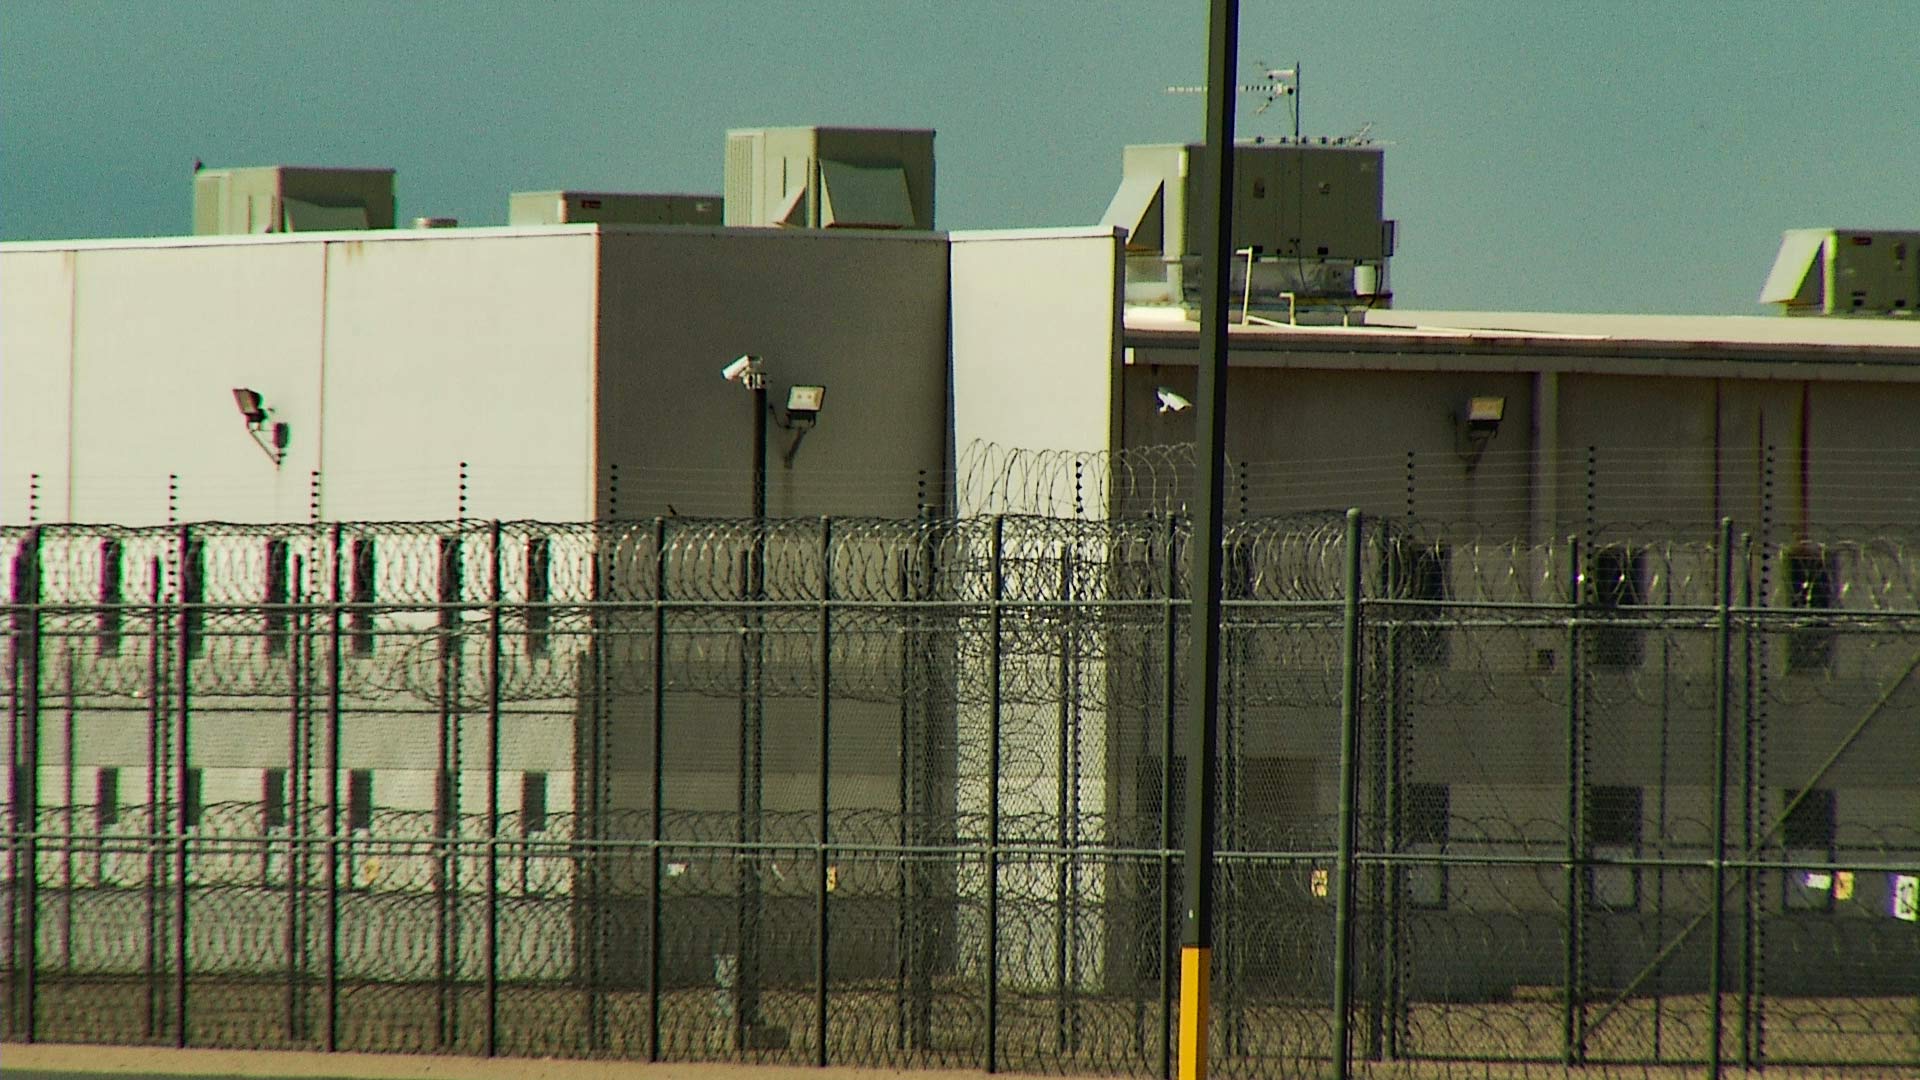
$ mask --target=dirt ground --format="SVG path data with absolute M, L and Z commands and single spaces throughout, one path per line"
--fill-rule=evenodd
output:
M 0 1075 L 67 1074 L 98 1076 L 300 1078 L 353 1078 L 359 1080 L 675 1080 L 874 1080 L 909 1077 L 960 1080 L 984 1080 L 986 1073 L 967 1070 L 902 1070 L 730 1064 L 640 1063 L 545 1059 L 490 1059 L 382 1054 L 180 1049 L 0 1043 Z M 1021 1074 L 997 1073 L 996 1080 L 1019 1080 Z

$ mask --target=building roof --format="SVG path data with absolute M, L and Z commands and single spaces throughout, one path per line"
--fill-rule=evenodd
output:
M 1750 347 L 1840 351 L 1855 357 L 1859 348 L 1920 353 L 1920 319 L 1867 319 L 1863 317 L 1788 317 L 1781 315 L 1601 315 L 1552 311 L 1422 311 L 1398 307 L 1355 312 L 1353 325 L 1288 325 L 1264 318 L 1232 326 L 1236 340 L 1343 340 L 1351 345 L 1378 339 L 1435 344 L 1473 340 L 1510 344 L 1516 340 L 1549 346 L 1575 346 L 1579 343 L 1658 347 L 1712 353 L 1716 346 L 1728 346 L 1725 352 L 1746 352 Z M 1127 331 L 1166 334 L 1201 331 L 1197 322 L 1180 307 L 1127 307 Z

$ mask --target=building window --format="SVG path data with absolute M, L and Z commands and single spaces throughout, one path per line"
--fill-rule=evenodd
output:
M 289 613 L 284 607 L 290 602 L 289 543 L 283 538 L 272 538 L 266 545 L 265 583 L 263 599 L 265 605 L 264 624 L 267 651 L 270 656 L 283 656 L 287 653 L 289 641 L 288 635 Z
M 185 772 L 183 788 L 182 819 L 183 826 L 187 828 L 198 827 L 202 819 L 204 807 L 204 769 L 190 766 Z
M 453 835 L 458 829 L 458 797 L 454 774 L 447 770 L 443 769 L 436 772 L 436 784 L 434 814 L 434 835 L 443 837 Z
M 16 552 L 11 567 L 11 578 L 9 600 L 15 608 L 10 620 L 16 653 L 25 648 L 24 644 L 32 633 L 33 617 L 26 609 L 35 602 L 36 571 L 32 547 L 23 544 Z
M 1798 866 L 1784 871 L 1783 905 L 1787 910 L 1829 912 L 1834 908 L 1833 888 L 1834 871 L 1831 865 L 1837 858 L 1837 802 L 1834 790 L 1817 788 L 1806 791 L 1796 804 L 1792 801 L 1800 792 L 1782 791 L 1782 805 L 1791 807 L 1780 827 L 1780 837 L 1786 860 L 1791 863 L 1828 864 L 1817 866 Z
M 1601 622 L 1586 629 L 1589 662 L 1595 667 L 1617 669 L 1635 668 L 1641 664 L 1644 654 L 1644 631 L 1640 627 L 1605 624 L 1609 617 L 1631 616 L 1627 609 L 1645 605 L 1646 599 L 1645 552 L 1631 550 L 1623 545 L 1609 545 L 1593 550 L 1588 570 L 1587 599 Z
M 461 612 L 456 607 L 463 598 L 463 556 L 461 539 L 457 536 L 439 538 L 438 579 L 439 622 L 442 627 L 451 627 L 460 621 Z
M 115 767 L 101 767 L 96 774 L 94 815 L 96 833 L 103 833 L 110 827 L 118 824 L 120 818 L 119 769 Z
M 123 570 L 124 556 L 121 540 L 109 538 L 102 541 L 100 547 L 100 572 L 98 598 L 100 608 L 98 618 L 98 654 L 102 656 L 118 655 L 120 650 L 124 599 Z
M 181 566 L 180 592 L 186 653 L 189 658 L 198 658 L 204 654 L 206 613 L 205 607 L 204 541 L 190 538 L 186 543 Z
M 524 836 L 547 831 L 547 774 L 543 772 L 526 772 L 522 774 L 520 819 L 521 832 Z
M 355 538 L 351 547 L 348 601 L 353 607 L 348 617 L 351 652 L 357 656 L 371 656 L 375 646 L 374 614 L 370 606 L 377 601 L 376 574 L 376 546 L 374 538 Z
M 1416 854 L 1445 854 L 1450 838 L 1450 788 L 1447 784 L 1411 783 L 1405 787 L 1405 806 L 1402 825 L 1404 839 L 1408 852 Z M 1407 872 L 1407 894 L 1409 903 L 1416 908 L 1443 909 L 1448 904 L 1448 867 L 1444 864 L 1409 864 Z
M 1437 622 L 1445 618 L 1445 610 L 1437 606 L 1425 606 L 1448 600 L 1450 550 L 1439 545 L 1396 544 L 1391 552 L 1387 568 L 1387 593 L 1392 598 L 1423 602 L 1418 606 L 1401 607 L 1399 616 L 1407 625 L 1401 629 L 1402 656 L 1408 665 L 1418 667 L 1444 666 L 1449 660 L 1449 642 L 1445 626 L 1420 624 Z
M 1787 552 L 1788 604 L 1791 608 L 1810 611 L 1830 610 L 1838 606 L 1838 562 L 1822 549 L 1809 547 Z M 1836 635 L 1829 623 L 1818 618 L 1804 618 L 1797 621 L 1787 640 L 1787 670 L 1789 674 L 1830 670 L 1833 663 Z
M 38 808 L 32 805 L 34 793 L 29 790 L 29 775 L 26 766 L 16 764 L 11 766 L 9 776 L 9 800 L 8 805 L 11 809 L 13 828 L 17 831 L 25 831 L 33 828 Z
M 1599 859 L 1630 859 L 1639 857 L 1643 836 L 1643 788 L 1636 786 L 1599 785 L 1589 789 L 1587 799 L 1586 838 L 1590 855 Z M 1594 865 L 1587 868 L 1586 880 L 1589 906 L 1601 911 L 1635 911 L 1640 907 L 1640 882 L 1639 867 Z
M 373 795 L 373 775 L 371 770 L 356 769 L 349 772 L 347 826 L 350 831 L 365 831 L 371 828 L 374 804 Z
M 525 560 L 527 606 L 526 611 L 527 647 L 530 656 L 547 656 L 550 649 L 550 610 L 547 605 L 550 599 L 550 540 L 545 537 L 532 537 L 526 541 Z
M 284 768 L 269 768 L 263 771 L 262 789 L 263 825 L 269 829 L 286 827 L 288 823 L 288 792 L 287 787 L 288 771 Z

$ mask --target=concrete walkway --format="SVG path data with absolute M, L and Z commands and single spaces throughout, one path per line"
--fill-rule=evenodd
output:
M 7 1080 L 79 1080 L 96 1077 L 144 1077 L 246 1078 L 250 1080 L 669 1080 L 879 1080 L 911 1077 L 920 1080 L 983 1080 L 988 1074 L 974 1070 L 907 1070 L 696 1063 L 640 1063 L 547 1059 L 490 1059 L 379 1054 L 228 1050 L 0 1043 L 0 1075 Z M 1021 1080 L 1021 1074 L 996 1073 L 995 1080 Z

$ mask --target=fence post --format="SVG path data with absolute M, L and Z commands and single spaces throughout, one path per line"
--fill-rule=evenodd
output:
M 818 613 L 818 671 L 819 687 L 817 739 L 819 748 L 817 784 L 818 844 L 816 866 L 816 938 L 815 1065 L 824 1068 L 828 1063 L 828 1033 L 829 893 L 835 884 L 830 880 L 829 851 L 831 708 L 831 676 L 832 518 L 821 517 L 820 594 Z
M 1059 698 L 1056 719 L 1056 796 L 1057 814 L 1055 841 L 1060 850 L 1056 855 L 1053 956 L 1058 994 L 1055 1005 L 1056 1052 L 1066 1053 L 1070 1044 L 1070 985 L 1068 980 L 1070 867 L 1065 853 L 1069 843 L 1069 820 L 1072 783 L 1069 766 L 1072 736 L 1072 645 L 1070 623 L 1073 613 L 1070 603 L 1074 588 L 1072 551 L 1070 543 L 1062 547 L 1058 583 L 1060 604 L 1057 643 L 1061 649 L 1056 674 Z M 1076 499 L 1078 503 L 1079 467 L 1076 463 Z
M 664 748 L 665 692 L 666 558 L 666 519 L 658 516 L 653 521 L 653 566 L 651 617 L 651 786 L 650 801 L 648 975 L 647 1053 L 649 1062 L 660 1061 L 660 1034 L 661 942 L 663 919 L 662 883 L 663 879 Z
M 343 660 L 342 645 L 343 527 L 336 522 L 331 528 L 331 575 L 328 622 L 328 697 L 324 755 L 327 791 L 325 817 L 325 926 L 323 1046 L 329 1053 L 338 1049 L 339 915 L 339 858 L 340 850 L 339 781 Z
M 1585 896 L 1584 891 L 1584 757 L 1582 750 L 1580 619 L 1583 581 L 1582 546 L 1578 536 L 1567 536 L 1567 669 L 1565 727 L 1566 801 L 1565 886 L 1567 918 L 1563 964 L 1563 1062 L 1570 1067 L 1583 1061 L 1585 1039 L 1582 988 L 1582 967 Z
M 157 836 L 164 827 L 158 817 L 161 787 L 161 768 L 168 703 L 173 696 L 164 663 L 169 649 L 168 626 L 163 608 L 163 566 L 173 566 L 157 554 L 151 558 L 149 594 L 150 630 L 148 674 L 147 776 L 149 811 L 145 840 L 144 937 L 142 980 L 144 999 L 143 1033 L 149 1041 L 160 1038 L 162 1000 L 159 992 L 161 935 L 160 896 L 164 866 Z M 97 846 L 97 858 L 103 867 L 108 848 L 103 819 L 97 809 L 93 825 Z
M 1713 836 L 1712 881 L 1713 904 L 1711 921 L 1712 949 L 1710 958 L 1709 981 L 1711 1016 L 1710 1076 L 1718 1078 L 1723 1066 L 1722 1036 L 1723 1022 L 1726 830 L 1728 728 L 1731 687 L 1732 554 L 1732 521 L 1730 517 L 1721 519 L 1718 541 L 1715 647 L 1718 666 L 1716 683 L 1713 781 L 1714 799 L 1711 828 Z
M 20 937 L 14 946 L 15 963 L 20 965 L 22 983 L 19 998 L 23 1042 L 34 1043 L 37 1032 L 39 770 L 40 709 L 43 644 L 42 610 L 41 527 L 30 528 L 23 557 L 16 560 L 15 599 L 28 605 L 23 625 L 18 614 L 11 621 L 15 636 L 14 654 L 19 673 L 14 682 L 26 706 L 19 711 L 21 754 L 14 764 L 17 781 L 9 795 L 13 799 L 14 831 L 24 835 L 23 850 L 16 854 L 13 871 L 18 890 L 15 902 L 20 906 Z M 71 863 L 71 839 L 65 857 Z M 68 692 L 71 697 L 73 679 L 69 676 Z M 25 578 L 25 589 L 21 590 L 21 575 Z M 72 802 L 70 789 L 65 802 Z
M 666 813 L 666 631 L 666 519 L 657 516 L 653 521 L 653 632 L 649 665 L 653 671 L 650 700 L 653 707 L 653 791 L 649 797 L 649 845 L 647 849 L 647 1061 L 660 1061 L 660 943 L 662 859 L 667 856 L 660 849 L 660 817 Z
M 484 1055 L 490 1058 L 497 1054 L 498 1037 L 499 845 L 499 803 L 500 769 L 502 626 L 504 616 L 502 530 L 500 521 L 496 518 L 490 522 L 490 610 L 488 647 L 487 824 L 487 871 L 485 940 L 486 960 L 484 999 Z
M 985 1039 L 984 1071 L 992 1074 L 997 1068 L 998 987 L 997 982 L 998 936 L 998 871 L 999 867 L 1002 676 L 1004 515 L 993 516 L 990 535 L 988 628 L 989 636 L 988 681 L 989 692 L 988 729 L 986 890 Z
M 188 948 L 187 925 L 189 900 L 188 883 L 188 851 L 191 677 L 191 665 L 198 621 L 205 619 L 203 570 L 192 544 L 190 524 L 179 528 L 179 549 L 182 562 L 181 595 L 180 655 L 177 676 L 178 712 L 175 728 L 176 841 L 174 852 L 175 895 L 174 943 L 176 1046 L 184 1048 L 188 1043 Z
M 1350 1015 L 1352 988 L 1352 917 L 1357 779 L 1356 759 L 1358 747 L 1359 723 L 1361 512 L 1350 508 L 1346 515 L 1342 655 L 1340 775 L 1333 987 L 1334 1007 L 1332 1050 L 1335 1076 L 1343 1080 L 1350 1075 Z
M 1171 936 L 1175 913 L 1173 898 L 1174 879 L 1172 857 L 1175 809 L 1173 775 L 1178 664 L 1177 631 L 1177 594 L 1179 589 L 1178 518 L 1170 514 L 1167 519 L 1165 559 L 1165 588 L 1163 618 L 1163 670 L 1161 732 L 1162 767 L 1161 771 L 1159 885 L 1159 922 L 1157 933 L 1159 988 L 1161 1006 L 1160 1073 L 1164 1080 L 1171 1080 L 1173 1064 L 1173 1038 L 1172 1029 L 1174 982 L 1172 975 L 1173 950 Z

